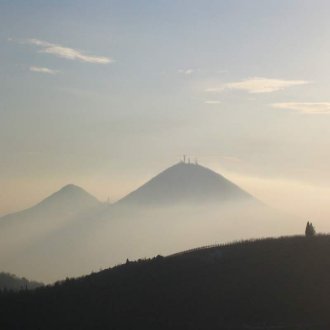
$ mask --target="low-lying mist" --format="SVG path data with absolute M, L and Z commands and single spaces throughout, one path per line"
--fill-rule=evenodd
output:
M 136 259 L 149 257 L 157 255 L 166 255 L 201 246 L 223 243 L 236 240 L 303 233 L 305 224 L 302 220 L 285 215 L 255 201 L 192 204 L 184 203 L 178 205 L 141 207 L 137 206 L 113 205 L 101 205 L 58 221 L 55 215 L 49 215 L 51 226 L 48 221 L 29 221 L 25 224 L 15 223 L 1 228 L 0 253 L 0 265 L 2 270 L 44 282 L 51 282 L 68 277 L 82 275 L 124 262 L 128 259 Z

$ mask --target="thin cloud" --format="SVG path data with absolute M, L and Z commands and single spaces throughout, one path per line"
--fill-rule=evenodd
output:
M 221 104 L 221 102 L 216 100 L 207 100 L 203 102 L 206 104 L 212 105 Z
M 254 77 L 252 78 L 236 82 L 227 83 L 220 86 L 208 88 L 204 91 L 209 92 L 221 92 L 227 89 L 232 90 L 238 90 L 245 91 L 251 94 L 268 93 L 279 91 L 290 87 L 304 85 L 310 82 L 303 80 L 290 80 L 274 79 L 258 77 Z
M 270 105 L 274 108 L 289 110 L 291 110 L 304 114 L 308 114 L 312 115 L 317 114 L 325 114 L 329 115 L 330 113 L 330 102 L 285 102 L 281 103 L 274 103 Z
M 193 69 L 181 69 L 177 71 L 179 72 L 179 73 L 187 75 L 190 75 L 196 71 Z
M 223 85 L 224 86 L 217 87 L 213 87 L 205 89 L 205 92 L 208 92 L 215 93 L 224 91 L 226 87 Z
M 34 72 L 47 74 L 54 75 L 58 73 L 58 71 L 56 70 L 50 69 L 46 67 L 39 67 L 33 66 L 29 68 L 30 70 L 30 71 Z
M 40 48 L 40 52 L 50 54 L 58 57 L 67 59 L 72 60 L 77 60 L 83 62 L 98 64 L 107 64 L 113 62 L 112 58 L 101 56 L 88 55 L 81 51 L 76 49 L 71 48 L 56 44 L 54 44 L 44 41 L 36 39 L 27 39 L 26 43 L 34 45 Z

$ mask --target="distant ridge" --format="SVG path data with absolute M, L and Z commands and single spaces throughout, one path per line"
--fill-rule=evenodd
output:
M 168 168 L 134 191 L 129 194 L 118 202 L 119 204 L 153 205 L 186 202 L 217 202 L 249 199 L 253 199 L 252 196 L 230 181 L 221 175 L 207 168 L 200 165 L 181 162 Z

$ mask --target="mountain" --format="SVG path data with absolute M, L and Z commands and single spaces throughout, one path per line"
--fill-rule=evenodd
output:
M 0 294 L 0 329 L 72 329 L 145 329 L 179 329 L 222 329 L 241 330 L 246 329 L 325 330 L 330 328 L 330 283 L 329 279 L 330 267 L 330 236 L 319 236 L 308 238 L 301 236 L 243 242 L 200 249 L 167 257 L 159 256 L 153 259 L 131 262 L 77 279 L 68 280 L 30 292 Z
M 40 278 L 38 273 L 32 271 L 40 266 L 37 264 L 50 258 L 47 254 L 47 244 L 41 243 L 44 239 L 68 226 L 78 218 L 82 221 L 86 217 L 95 213 L 103 205 L 98 200 L 81 188 L 71 184 L 61 189 L 31 208 L 15 213 L 0 218 L 0 271 L 5 269 L 13 273 L 17 273 L 34 278 Z M 43 259 L 38 259 L 38 255 L 43 255 Z M 33 274 L 25 274 L 28 269 Z M 27 255 L 31 256 L 32 260 L 28 260 Z M 56 259 L 47 261 L 55 263 Z M 80 224 L 75 224 L 76 229 Z M 27 265 L 30 261 L 31 266 Z M 58 244 L 62 244 L 59 240 Z M 36 248 L 31 248 L 36 245 Z
M 129 194 L 118 202 L 118 204 L 125 205 L 170 205 L 184 203 L 225 202 L 223 201 L 253 200 L 252 196 L 231 182 L 221 175 L 205 167 L 195 164 L 181 162 L 160 173 L 142 186 Z
M 100 203 L 97 199 L 78 186 L 72 184 L 68 184 L 58 191 L 43 200 L 31 208 L 4 216 L 0 218 L 0 225 L 6 222 L 13 222 L 22 220 L 27 221 L 26 218 L 42 217 L 46 221 L 50 216 L 54 215 L 59 216 L 59 215 L 64 216 L 75 214 L 85 211 L 99 205 Z
M 59 209 L 63 212 L 77 212 L 86 210 L 96 206 L 101 203 L 93 196 L 87 192 L 83 189 L 77 186 L 72 184 L 68 184 L 61 189 L 45 199 L 35 206 L 35 208 L 49 210 L 59 210 Z
M 68 185 L 30 209 L 0 219 L 0 271 L 4 270 L 30 278 L 35 278 L 47 283 L 70 276 L 79 276 L 98 269 L 121 263 L 127 258 L 136 259 L 160 254 L 166 255 L 195 246 L 259 237 L 290 235 L 300 233 L 305 227 L 305 222 L 276 212 L 259 202 L 250 195 L 220 175 L 202 166 L 190 164 L 180 163 L 169 168 L 115 204 L 110 205 L 100 202 L 79 187 Z
M 12 290 L 16 291 L 28 289 L 34 289 L 43 286 L 43 284 L 35 281 L 30 281 L 25 278 L 20 278 L 12 274 L 1 272 L 0 273 L 0 291 L 3 290 Z
M 64 225 L 77 216 L 83 215 L 96 209 L 102 205 L 97 199 L 81 188 L 72 184 L 64 186 L 64 187 L 43 200 L 31 208 L 4 216 L 0 218 L 0 238 L 6 237 L 11 233 L 7 232 L 11 230 L 13 235 L 12 239 L 20 238 L 24 241 L 28 239 L 30 235 L 34 236 L 45 231 L 48 231 L 60 225 Z M 1 239 L 0 241 L 0 248 L 1 246 Z

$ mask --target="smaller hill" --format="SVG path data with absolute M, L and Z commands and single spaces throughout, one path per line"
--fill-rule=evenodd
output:
M 0 218 L 0 265 L 6 269 L 13 273 L 26 275 L 33 278 L 35 275 L 40 276 L 36 269 L 47 261 L 50 263 L 48 267 L 56 267 L 54 257 L 51 261 L 47 248 L 48 242 L 41 246 L 36 244 L 43 242 L 47 239 L 49 241 L 53 234 L 73 223 L 76 219 L 80 220 L 95 212 L 103 204 L 94 197 L 81 188 L 74 185 L 70 184 L 46 198 L 36 205 L 28 209 L 15 213 L 10 214 Z M 25 270 L 33 270 L 33 274 L 27 274 Z M 43 258 L 38 260 L 36 256 L 43 256 Z M 59 240 L 57 250 L 62 242 Z M 75 228 L 79 228 L 78 224 Z
M 20 278 L 15 275 L 3 272 L 0 272 L 0 291 L 3 290 L 11 290 L 16 291 L 28 289 L 34 289 L 43 286 L 43 283 L 38 282 L 34 281 L 30 281 L 25 278 Z
M 68 184 L 59 190 L 29 209 L 7 215 L 0 218 L 0 226 L 6 223 L 25 222 L 29 220 L 43 219 L 44 222 L 55 217 L 72 215 L 77 214 L 98 206 L 101 204 L 96 198 L 78 186 L 72 184 Z
M 61 210 L 71 212 L 76 212 L 80 210 L 84 210 L 98 205 L 100 202 L 93 196 L 80 187 L 73 184 L 68 184 L 58 191 L 54 193 L 36 205 L 35 208 L 40 209 L 44 209 L 48 211 L 60 208 Z

